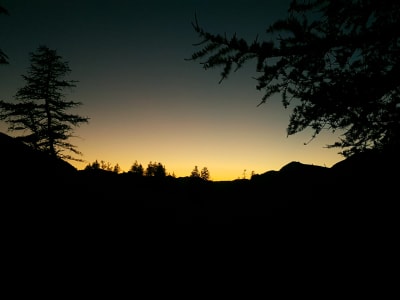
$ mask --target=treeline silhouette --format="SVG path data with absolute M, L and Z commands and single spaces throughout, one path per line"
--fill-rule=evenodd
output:
M 176 178 L 175 172 L 167 174 L 166 166 L 159 162 L 154 162 L 150 161 L 145 170 L 142 164 L 135 160 L 135 161 L 127 172 L 136 176 L 159 177 L 163 177 L 170 176 Z M 89 163 L 83 170 L 101 170 L 110 171 L 118 174 L 121 173 L 126 173 L 121 168 L 117 162 L 114 166 L 109 162 L 102 160 L 100 161 L 96 160 L 92 163 Z M 200 172 L 197 165 L 196 164 L 188 177 L 195 178 L 200 178 L 204 180 L 210 180 L 210 173 L 207 167 L 203 167 Z

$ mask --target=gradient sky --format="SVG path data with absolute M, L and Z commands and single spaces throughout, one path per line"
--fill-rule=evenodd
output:
M 204 70 L 199 62 L 185 61 L 199 48 L 192 45 L 200 41 L 191 24 L 196 13 L 200 25 L 211 33 L 235 34 L 251 41 L 258 35 L 261 40 L 269 24 L 285 15 L 290 0 L 202 1 L 198 0 L 170 1 L 109 1 L 75 0 L 69 1 L 47 0 L 4 0 L 1 5 L 9 11 L 10 16 L 0 15 L 0 47 L 9 57 L 10 64 L 0 66 L 0 99 L 12 102 L 17 89 L 24 85 L 21 75 L 25 75 L 30 63 L 28 55 L 42 45 L 54 49 L 68 62 L 72 72 L 67 79 L 78 80 L 77 87 L 67 94 L 67 99 L 82 102 L 76 113 L 90 118 L 89 123 L 76 128 L 74 132 L 78 137 L 70 140 L 83 154 L 84 163 L 69 162 L 80 170 L 96 160 L 118 165 L 127 172 L 136 160 L 146 168 L 149 162 L 161 162 L 168 172 L 178 177 L 189 176 L 195 165 L 209 170 L 211 180 L 232 180 L 280 168 L 292 161 L 329 167 L 343 159 L 337 148 L 327 150 L 326 145 L 334 142 L 338 136 L 325 131 L 310 143 L 311 130 L 287 137 L 286 132 L 291 109 L 284 109 L 278 96 L 271 98 L 267 103 L 257 107 L 263 95 L 256 87 L 254 66 L 249 64 L 219 84 L 221 69 Z M 18 133 L 8 132 L 5 124 L 0 122 L 0 130 L 13 136 Z

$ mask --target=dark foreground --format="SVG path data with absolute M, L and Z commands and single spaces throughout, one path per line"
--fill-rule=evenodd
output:
M 223 182 L 204 181 L 198 178 L 148 177 L 136 177 L 129 173 L 118 174 L 101 170 L 78 171 L 66 162 L 58 160 L 54 161 L 39 153 L 35 153 L 6 136 L 0 136 L 0 145 L 2 161 L 1 176 L 2 185 L 1 196 L 2 213 L 11 225 L 22 224 L 26 226 L 40 222 L 47 224 L 62 224 L 69 226 L 108 224 L 122 226 L 134 224 L 260 224 L 292 212 L 317 210 L 321 213 L 327 210 L 340 210 L 390 208 L 397 204 L 399 179 L 398 181 L 399 158 L 396 152 L 384 153 L 368 152 L 342 161 L 330 168 L 291 162 L 277 171 L 270 171 L 254 176 L 249 180 L 238 180 Z
M 368 173 L 354 174 L 350 173 L 337 175 L 330 169 L 305 165 L 293 162 L 285 167 L 294 169 L 268 172 L 254 177 L 250 180 L 239 180 L 227 182 L 204 181 L 200 179 L 167 177 L 163 178 L 144 177 L 138 178 L 127 173 L 119 174 L 100 171 L 80 171 L 67 175 L 37 176 L 20 183 L 16 180 L 6 186 L 8 196 L 1 201 L 24 220 L 51 220 L 55 221 L 101 223 L 105 222 L 127 224 L 214 224 L 259 223 L 267 222 L 270 218 L 295 210 L 312 209 L 316 210 L 335 209 L 344 210 L 358 208 L 390 207 L 396 204 L 398 195 L 396 178 L 381 173 L 377 176 L 372 176 Z

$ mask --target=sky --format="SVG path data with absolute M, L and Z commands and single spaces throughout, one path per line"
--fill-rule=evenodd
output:
M 154 1 L 30 0 L 3 0 L 0 5 L 8 10 L 10 16 L 0 15 L 0 48 L 9 58 L 9 65 L 0 65 L 0 99 L 13 103 L 15 92 L 25 84 L 22 78 L 30 66 L 29 53 L 44 45 L 55 50 L 68 63 L 71 71 L 67 79 L 79 81 L 74 89 L 66 92 L 66 99 L 83 103 L 73 112 L 89 118 L 89 122 L 73 129 L 76 137 L 69 140 L 83 155 L 79 157 L 85 162 L 67 161 L 78 169 L 83 169 L 90 163 L 103 161 L 113 166 L 118 164 L 123 172 L 127 172 L 136 161 L 146 168 L 150 162 L 161 163 L 169 174 L 179 177 L 189 176 L 195 167 L 208 169 L 212 181 L 232 180 L 279 169 L 292 161 L 329 167 L 344 159 L 337 148 L 329 149 L 325 146 L 337 140 L 338 134 L 323 132 L 309 143 L 312 131 L 305 131 L 288 137 L 286 131 L 292 107 L 285 109 L 278 94 L 258 107 L 264 92 L 256 90 L 255 69 L 251 62 L 219 84 L 221 69 L 204 70 L 199 61 L 186 60 L 200 47 L 193 45 L 200 41 L 191 24 L 197 15 L 198 24 L 209 32 L 231 35 L 235 33 L 251 42 L 258 34 L 258 39 L 266 38 L 265 30 L 272 22 L 285 16 L 290 0 L 252 0 L 224 1 L 216 0 Z M 1 122 L 0 131 L 15 137 L 19 132 L 8 132 L 6 123 Z

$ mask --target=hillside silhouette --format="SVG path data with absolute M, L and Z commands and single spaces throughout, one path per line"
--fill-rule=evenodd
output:
M 317 208 L 359 208 L 393 205 L 397 191 L 397 173 L 399 169 L 399 159 L 396 153 L 371 151 L 347 158 L 329 168 L 292 161 L 285 165 L 279 170 L 271 170 L 264 173 L 255 175 L 250 179 L 241 179 L 230 181 L 208 181 L 198 178 L 165 176 L 161 178 L 144 176 L 140 177 L 127 173 L 118 173 L 102 170 L 79 170 L 61 159 L 55 159 L 43 153 L 35 151 L 13 137 L 0 133 L 2 195 L 2 202 L 10 207 L 10 211 L 24 220 L 51 218 L 58 221 L 72 218 L 81 222 L 98 221 L 190 224 L 197 223 L 204 224 L 248 222 L 264 222 L 271 216 L 289 209 Z

